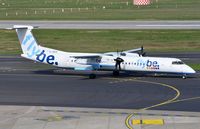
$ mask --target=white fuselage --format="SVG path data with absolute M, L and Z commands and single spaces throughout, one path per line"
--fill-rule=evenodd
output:
M 60 51 L 48 48 L 42 47 L 39 48 L 45 52 L 38 56 L 39 57 L 33 56 L 32 59 L 42 63 L 50 64 L 55 66 L 64 68 L 68 69 L 81 70 L 104 70 L 111 71 L 115 70 L 115 63 L 114 59 L 118 56 L 116 52 L 111 53 L 99 54 L 101 55 L 101 59 L 97 58 L 73 58 L 76 56 L 88 56 L 93 55 L 99 53 L 73 53 Z M 148 72 L 154 72 L 169 73 L 186 74 L 190 74 L 195 73 L 195 71 L 187 65 L 183 63 L 182 64 L 180 59 L 174 58 L 149 57 L 142 57 L 135 53 L 128 53 L 125 55 L 119 56 L 125 61 L 121 63 L 121 70 L 124 71 Z M 25 54 L 21 56 L 25 57 Z

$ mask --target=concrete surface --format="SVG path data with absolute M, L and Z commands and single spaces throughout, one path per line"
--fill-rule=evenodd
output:
M 136 129 L 200 129 L 200 113 L 190 112 L 180 112 L 158 111 L 142 111 L 136 110 L 114 109 L 110 109 L 88 108 L 83 108 L 61 107 L 52 107 L 30 106 L 9 106 L 3 105 L 5 106 L 0 106 L 0 129 L 81 129 L 126 129 L 128 128 L 126 124 L 129 123 L 129 128 Z M 164 125 L 134 125 L 130 124 L 133 119 L 164 119 Z M 128 122 L 126 122 L 127 116 L 132 113 L 135 114 L 130 118 Z
M 200 21 L 191 21 L 193 20 L 187 21 L 111 21 L 113 20 L 109 21 L 36 21 L 38 20 L 30 21 L 20 20 L 18 21 L 14 20 L 10 20 L 6 21 L 2 20 L 1 22 L 0 20 L 0 28 L 2 29 L 11 27 L 14 25 L 18 24 L 23 25 L 27 25 L 38 26 L 43 29 L 200 29 Z

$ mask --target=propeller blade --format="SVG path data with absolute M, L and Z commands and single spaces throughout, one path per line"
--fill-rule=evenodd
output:
M 117 63 L 115 65 L 115 69 L 119 71 L 121 70 L 121 63 L 125 61 L 121 58 L 119 57 L 118 57 L 115 59 L 113 60 Z
M 141 54 L 143 54 L 144 50 L 143 46 L 141 46 Z
M 117 57 L 119 57 L 119 52 L 117 48 Z
M 146 56 L 146 52 L 145 51 L 142 55 L 142 56 Z
M 139 52 L 139 56 L 140 56 L 143 55 L 141 56 L 145 55 L 144 48 L 145 47 L 141 46 L 141 51 Z

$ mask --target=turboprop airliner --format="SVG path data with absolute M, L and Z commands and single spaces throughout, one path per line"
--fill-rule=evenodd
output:
M 33 26 L 23 25 L 14 25 L 12 29 L 16 30 L 19 41 L 23 52 L 21 55 L 22 57 L 38 62 L 51 65 L 57 67 L 67 69 L 89 71 L 92 73 L 89 76 L 90 80 L 96 78 L 95 71 L 102 71 L 100 70 L 108 71 L 112 71 L 114 76 L 119 76 L 120 71 L 126 71 L 152 73 L 167 73 L 180 75 L 185 79 L 189 74 L 193 74 L 196 72 L 192 68 L 185 64 L 179 59 L 175 58 L 148 57 L 144 56 L 145 52 L 143 51 L 143 47 L 135 49 L 119 52 L 95 53 L 80 53 L 66 52 L 49 48 L 44 47 L 39 45 L 36 40 L 32 33 Z

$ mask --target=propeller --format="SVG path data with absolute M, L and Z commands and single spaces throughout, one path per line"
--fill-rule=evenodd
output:
M 115 69 L 116 71 L 120 71 L 121 69 L 121 63 L 125 61 L 119 56 L 122 54 L 122 50 L 119 54 L 119 51 L 117 49 L 117 58 L 113 60 L 116 62 L 115 65 Z
M 119 57 L 117 57 L 117 58 L 113 60 L 116 62 L 115 65 L 115 70 L 120 71 L 121 69 L 121 63 L 125 61 L 121 58 Z
M 144 52 L 144 48 L 145 47 L 141 46 L 141 51 L 139 53 L 140 56 L 145 56 L 146 54 L 146 52 Z

